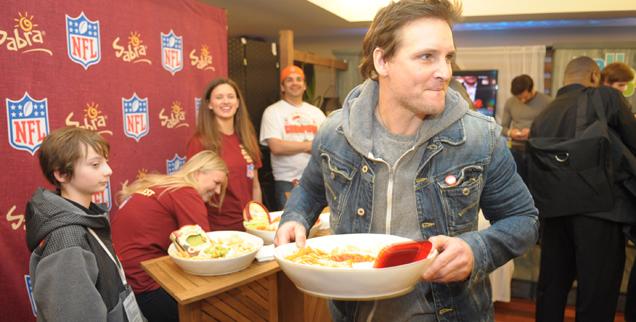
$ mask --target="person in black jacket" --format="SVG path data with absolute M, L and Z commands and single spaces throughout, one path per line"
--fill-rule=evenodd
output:
M 541 261 L 537 299 L 536 320 L 540 322 L 549 321 L 563 321 L 567 295 L 575 279 L 577 280 L 576 313 L 576 321 L 614 321 L 614 317 L 625 263 L 625 238 L 623 232 L 624 225 L 636 223 L 636 200 L 621 184 L 615 183 L 612 189 L 613 207 L 608 211 L 580 213 L 561 216 L 540 211 L 543 227 Z M 583 56 L 576 58 L 569 62 L 565 69 L 564 86 L 560 88 L 555 99 L 535 120 L 531 128 L 530 138 L 543 137 L 570 138 L 575 136 L 578 99 L 580 95 L 592 96 L 595 90 L 599 92 L 609 129 L 614 131 L 625 146 L 632 153 L 636 153 L 636 121 L 630 111 L 629 105 L 618 91 L 604 86 L 597 88 L 600 82 L 600 69 L 591 58 Z M 587 104 L 588 111 L 585 124 L 590 124 L 597 119 L 592 105 Z M 613 167 L 611 171 L 617 176 L 620 167 Z M 610 150 L 619 148 L 615 142 L 610 144 Z M 581 189 L 592 189 L 595 187 L 581 187 Z

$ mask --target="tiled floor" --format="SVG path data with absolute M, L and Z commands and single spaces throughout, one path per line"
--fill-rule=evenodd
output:
M 495 322 L 534 322 L 535 304 L 534 302 L 530 300 L 513 298 L 510 303 L 496 302 L 495 305 Z M 566 309 L 564 322 L 575 322 L 575 311 L 573 307 L 568 307 Z M 615 322 L 624 322 L 623 313 L 617 313 L 615 320 Z

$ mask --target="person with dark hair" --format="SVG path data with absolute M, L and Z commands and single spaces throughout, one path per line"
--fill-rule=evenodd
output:
M 280 75 L 281 100 L 267 107 L 263 114 L 260 131 L 260 143 L 269 148 L 271 156 L 271 165 L 274 178 L 276 209 L 283 209 L 287 200 L 287 196 L 297 183 L 309 159 L 313 139 L 320 126 L 325 119 L 324 113 L 317 107 L 303 101 L 303 95 L 307 87 L 303 70 L 299 66 L 289 65 L 282 69 Z
M 616 89 L 621 92 L 626 91 L 629 81 L 630 83 L 634 78 L 634 72 L 631 67 L 624 63 L 620 62 L 616 62 L 607 65 L 603 70 L 601 74 L 601 81 L 603 85 L 615 88 Z
M 111 227 L 107 211 L 92 202 L 92 193 L 103 192 L 107 187 L 112 171 L 107 162 L 111 146 L 97 133 L 80 127 L 66 127 L 55 130 L 45 137 L 38 152 L 40 167 L 47 180 L 57 188 L 55 192 L 38 188 L 26 208 L 26 241 L 31 254 L 29 266 L 38 321 L 102 321 L 139 322 L 143 319 L 133 293 L 125 278 L 121 265 L 115 253 L 111 240 Z
M 576 279 L 576 320 L 593 322 L 614 321 L 625 260 L 625 237 L 623 231 L 623 226 L 636 223 L 636 199 L 618 179 L 627 175 L 614 155 L 622 155 L 623 147 L 632 153 L 636 153 L 636 122 L 624 97 L 616 90 L 603 86 L 599 87 L 601 72 L 595 61 L 583 55 L 570 61 L 564 70 L 564 86 L 560 88 L 554 101 L 535 119 L 530 132 L 530 138 L 562 139 L 575 138 L 576 133 L 605 117 L 607 128 L 616 135 L 609 135 L 607 156 L 610 166 L 602 168 L 610 172 L 608 187 L 603 186 L 604 173 L 600 174 L 589 164 L 595 160 L 578 160 L 566 153 L 556 155 L 554 159 L 561 163 L 551 172 L 557 177 L 565 167 L 587 167 L 577 173 L 577 177 L 583 178 L 574 195 L 561 205 L 555 203 L 565 199 L 564 191 L 552 191 L 539 183 L 545 182 L 545 177 L 535 178 L 535 168 L 540 170 L 542 163 L 534 164 L 544 157 L 533 149 L 529 157 L 531 165 L 529 179 L 542 219 L 541 260 L 537 296 L 536 318 L 537 322 L 552 321 L 562 321 L 569 291 Z M 573 211 L 576 195 L 601 195 L 598 189 L 610 190 L 608 204 L 598 199 L 596 209 L 581 212 Z M 586 115 L 579 115 L 579 111 L 584 111 Z
M 469 110 L 466 100 L 448 86 L 452 75 L 451 66 L 455 51 L 451 26 L 461 15 L 460 7 L 447 0 L 403 0 L 391 3 L 377 13 L 363 41 L 362 75 L 368 79 L 348 93 L 342 109 L 332 113 L 321 127 L 312 145 L 311 157 L 298 186 L 293 190 L 285 208 L 275 240 L 276 245 L 294 242 L 302 248 L 309 230 L 325 205 L 330 207 L 331 228 L 335 234 L 375 233 L 396 235 L 415 240 L 429 240 L 439 254 L 422 273 L 422 279 L 411 292 L 400 296 L 372 301 L 329 301 L 333 321 L 494 321 L 488 274 L 511 259 L 522 254 L 534 244 L 538 235 L 537 212 L 528 190 L 514 170 L 514 162 L 494 118 Z M 493 226 L 477 231 L 480 207 Z
M 188 158 L 203 150 L 212 150 L 222 157 L 228 168 L 228 184 L 223 204 L 219 207 L 213 206 L 208 206 L 208 217 L 211 230 L 231 230 L 244 231 L 242 210 L 249 201 L 262 202 L 262 194 L 258 176 L 258 170 L 262 165 L 261 161 L 260 148 L 257 141 L 255 131 L 249 116 L 246 104 L 237 84 L 232 80 L 224 78 L 217 78 L 208 85 L 203 93 L 201 107 L 198 112 L 196 132 L 187 145 L 187 154 Z
M 543 111 L 552 100 L 548 95 L 538 92 L 534 89 L 534 83 L 532 79 L 529 75 L 524 74 L 513 78 L 511 85 L 511 92 L 513 96 L 505 102 L 503 115 L 501 121 L 503 135 L 509 138 L 511 151 L 515 160 L 518 172 L 524 181 L 527 182 L 527 161 L 525 145 L 533 121 L 538 114 Z

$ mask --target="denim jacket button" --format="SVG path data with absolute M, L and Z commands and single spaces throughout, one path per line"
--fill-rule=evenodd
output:
M 363 165 L 362 167 L 362 171 L 363 173 L 367 173 L 368 169 L 368 166 L 367 165 Z
M 362 216 L 366 215 L 365 214 L 365 210 L 362 208 L 358 208 L 357 211 L 357 215 Z
M 470 189 L 468 188 L 463 188 L 462 191 L 462 193 L 464 196 L 468 196 L 470 193 Z
M 425 229 L 433 227 L 436 224 L 432 222 L 422 222 L 420 227 Z
M 431 144 L 427 146 L 427 149 L 432 150 L 433 150 L 437 149 L 437 145 L 435 144 Z

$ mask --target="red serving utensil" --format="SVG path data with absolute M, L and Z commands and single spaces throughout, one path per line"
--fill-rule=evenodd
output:
M 243 216 L 245 221 L 250 221 L 254 217 L 260 217 L 264 215 L 267 217 L 269 223 L 271 224 L 272 220 L 269 212 L 267 208 L 262 204 L 256 201 L 249 201 L 243 209 Z
M 411 242 L 398 243 L 386 246 L 382 249 L 374 262 L 374 268 L 383 268 L 402 265 L 417 261 L 427 257 L 432 248 L 432 243 L 428 241 L 409 241 Z

